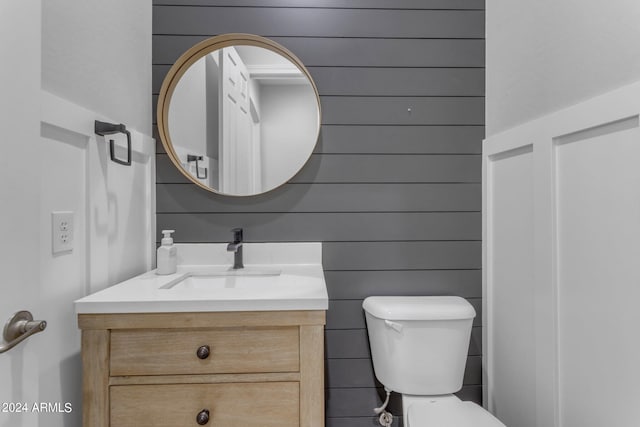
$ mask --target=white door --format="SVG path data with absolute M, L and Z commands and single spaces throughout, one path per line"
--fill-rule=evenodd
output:
M 43 2 L 0 1 L 0 148 L 0 237 L 0 329 L 16 311 L 29 310 L 37 320 L 46 320 L 49 324 L 44 332 L 32 336 L 9 351 L 0 354 L 0 427 L 75 427 L 81 425 L 80 337 L 73 308 L 73 301 L 87 294 L 147 270 L 151 267 L 155 226 L 153 222 L 153 141 L 131 127 L 132 145 L 132 165 L 128 167 L 111 162 L 108 153 L 108 144 L 94 133 L 94 120 L 114 121 L 101 114 L 42 90 L 43 67 L 41 63 Z M 51 214 L 57 211 L 73 211 L 74 228 L 73 249 L 53 254 L 52 243 L 53 228 Z M 103 82 L 104 76 L 93 77 Z
M 0 56 L 2 63 L 0 70 L 0 128 L 2 152 L 0 156 L 0 218 L 2 242 L 0 246 L 0 267 L 2 282 L 0 289 L 0 326 L 4 324 L 15 311 L 30 310 L 37 319 L 40 312 L 38 259 L 39 247 L 39 175 L 33 172 L 35 153 L 40 135 L 38 105 L 40 93 L 40 2 L 2 1 L 0 5 Z M 22 427 L 38 425 L 38 414 L 23 406 L 38 402 L 39 378 L 39 364 L 43 349 L 38 346 L 40 335 L 35 335 L 8 352 L 0 354 L 0 426 Z
M 222 87 L 221 130 L 220 159 L 222 159 L 220 167 L 220 188 L 222 192 L 233 194 L 246 194 L 250 191 L 252 182 L 251 167 L 251 131 L 252 123 L 250 115 L 249 96 L 249 74 L 246 67 L 236 51 L 232 46 L 221 51 L 221 71 Z

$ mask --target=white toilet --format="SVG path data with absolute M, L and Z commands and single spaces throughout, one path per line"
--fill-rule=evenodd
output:
M 401 393 L 405 427 L 506 427 L 496 418 L 476 403 L 462 401 L 452 394 L 462 389 L 463 379 L 473 318 L 476 314 L 474 308 L 463 298 L 446 296 L 420 297 L 374 296 L 365 299 L 363 305 L 365 313 L 375 375 L 388 391 Z

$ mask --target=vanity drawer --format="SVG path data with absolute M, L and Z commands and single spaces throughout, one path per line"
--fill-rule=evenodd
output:
M 191 426 L 198 427 L 197 416 L 204 411 L 208 411 L 208 421 L 199 425 L 234 427 L 299 427 L 299 385 L 295 382 L 274 382 L 270 383 L 163 385 L 151 386 L 147 385 L 117 386 L 110 387 L 110 427 L 160 427 Z
M 275 327 L 273 328 L 237 328 L 186 330 L 168 329 L 136 330 L 115 330 L 111 331 L 110 376 L 141 375 L 159 375 L 237 373 L 282 372 L 299 372 L 299 336 L 298 327 Z M 208 347 L 208 356 L 206 351 L 204 347 Z

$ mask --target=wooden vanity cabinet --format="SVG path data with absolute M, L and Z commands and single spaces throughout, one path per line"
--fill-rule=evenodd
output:
M 82 333 L 83 387 L 83 427 L 184 427 L 188 426 L 261 427 L 324 427 L 324 311 L 267 311 L 263 312 L 162 313 L 111 314 L 79 314 L 78 320 Z

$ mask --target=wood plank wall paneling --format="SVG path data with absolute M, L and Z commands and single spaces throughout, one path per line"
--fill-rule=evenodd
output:
M 269 37 L 293 52 L 308 67 L 429 67 L 459 68 L 484 67 L 484 40 L 474 39 L 433 39 L 377 38 L 357 38 Z M 152 39 L 152 53 L 155 65 L 170 65 L 191 46 L 209 37 L 207 36 L 187 36 L 154 35 Z
M 406 126 L 391 125 L 383 126 L 349 125 L 324 125 L 318 142 L 314 150 L 314 154 L 465 154 L 481 154 L 481 146 L 476 142 L 483 138 L 484 126 L 426 126 L 422 125 Z M 160 144 L 156 144 L 157 153 L 165 153 L 164 147 Z M 159 141 L 157 131 L 154 127 L 154 137 Z
M 263 0 L 153 0 L 153 5 L 207 6 L 264 7 L 290 7 L 319 8 L 338 8 L 349 9 L 353 8 L 374 9 L 389 9 L 389 0 L 315 0 L 312 2 L 297 0 L 269 0 L 268 2 Z M 393 9 L 436 10 L 440 9 L 465 10 L 485 10 L 485 0 L 403 0 L 393 2 Z
M 307 67 L 317 85 L 321 96 L 388 96 L 483 96 L 485 75 L 484 69 L 478 68 L 378 68 L 356 67 Z M 163 78 L 170 69 L 170 65 L 154 65 L 153 70 L 153 93 L 159 93 Z
M 160 143 L 157 150 L 157 229 L 176 228 L 176 242 L 226 242 L 233 226 L 244 226 L 246 241 L 322 241 L 325 272 L 330 300 L 326 329 L 327 427 L 360 427 L 375 425 L 372 408 L 381 404 L 383 392 L 373 373 L 361 300 L 371 295 L 459 295 L 469 299 L 479 313 L 473 328 L 461 398 L 481 402 L 481 222 L 480 152 L 484 129 L 484 0 L 475 0 L 359 0 L 318 0 L 311 3 L 298 0 L 153 0 L 153 99 L 154 105 L 163 79 L 175 59 L 195 42 L 224 32 L 247 32 L 267 36 L 293 51 L 308 67 L 318 87 L 324 112 L 320 139 L 308 164 L 287 184 L 267 194 L 246 198 L 223 197 L 206 192 L 185 181 L 170 163 Z M 402 426 L 400 396 L 394 396 L 390 407 Z
M 473 183 L 480 184 L 481 165 L 477 161 L 479 155 L 445 155 L 435 156 L 408 154 L 338 154 L 332 155 L 314 154 L 300 172 L 289 181 L 293 183 Z M 178 172 L 168 158 L 164 156 L 158 163 L 157 173 L 159 182 L 166 183 L 187 183 L 186 178 Z
M 484 11 L 446 10 L 357 9 L 283 8 L 266 7 L 260 8 L 217 7 L 213 8 L 183 8 L 180 13 L 180 21 L 176 23 L 174 9 L 170 7 L 157 7 L 153 16 L 154 34 L 171 34 L 178 32 L 183 35 L 209 35 L 212 27 L 221 33 L 253 31 L 266 37 L 298 37 L 303 33 L 304 37 L 401 38 L 471 39 L 484 37 Z M 402 27 L 396 24 L 402 22 Z

